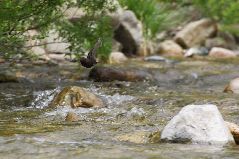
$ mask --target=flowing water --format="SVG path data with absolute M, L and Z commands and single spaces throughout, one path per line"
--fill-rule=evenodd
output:
M 118 81 L 110 82 L 95 82 L 86 80 L 87 71 L 83 71 L 77 66 L 62 66 L 58 67 L 54 66 L 36 66 L 32 67 L 26 66 L 17 66 L 11 69 L 25 76 L 25 79 L 17 83 L 0 83 L 0 159 L 6 159 L 11 158 L 26 159 L 36 158 L 42 159 L 55 158 L 59 159 L 72 158 L 135 158 L 139 159 L 168 158 L 239 158 L 239 146 L 227 146 L 180 144 L 161 143 L 158 139 L 160 132 L 167 123 L 180 109 L 188 104 L 205 104 L 209 103 L 216 104 L 221 112 L 225 120 L 238 123 L 239 105 L 238 95 L 221 93 L 225 86 L 232 78 L 239 77 L 239 59 L 224 61 L 220 61 L 200 59 L 198 60 L 179 60 L 173 63 L 161 62 L 151 62 L 133 61 L 123 67 L 143 68 L 154 76 L 155 80 L 151 81 L 131 82 L 122 82 Z M 62 88 L 70 85 L 74 85 L 83 87 L 94 93 L 103 99 L 106 107 L 98 109 L 81 108 L 73 109 L 65 107 L 60 107 L 56 109 L 49 109 L 47 106 L 57 92 Z M 77 122 L 68 122 L 64 121 L 66 114 L 73 110 L 81 119 Z M 156 133 L 156 137 L 152 138 Z

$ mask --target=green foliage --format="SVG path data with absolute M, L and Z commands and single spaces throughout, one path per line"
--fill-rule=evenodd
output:
M 239 11 L 238 13 L 239 5 L 239 1 L 237 0 L 194 0 L 192 3 L 196 6 L 200 8 L 204 14 L 213 19 L 219 22 L 225 30 L 231 31 L 235 33 L 236 33 L 236 30 L 233 30 L 233 25 L 238 24 L 239 22 Z M 237 33 L 238 33 L 239 36 L 239 30 Z
M 19 1 L 15 0 L 2 0 L 0 3 L 0 52 L 5 54 L 3 55 L 8 57 L 17 53 L 24 53 L 21 49 L 26 39 L 24 33 L 28 30 L 34 29 L 38 29 L 42 31 L 46 31 L 46 28 L 50 25 L 52 21 L 58 17 L 60 12 L 59 6 L 63 5 L 64 0 L 54 0 L 56 1 L 48 0 L 43 0 L 35 1 L 23 0 Z
M 119 0 L 120 4 L 128 9 L 133 11 L 139 19 L 143 22 L 144 30 L 144 35 L 148 38 L 154 38 L 156 34 L 158 32 L 168 28 L 176 26 L 182 19 L 181 14 L 176 14 L 176 12 L 169 7 L 171 7 L 169 3 L 164 2 L 160 3 L 158 3 L 162 1 L 154 0 L 137 0 L 137 5 L 135 0 Z
M 6 57 L 11 57 L 15 55 L 20 53 L 24 53 L 24 46 L 26 39 L 26 31 L 36 29 L 40 32 L 41 35 L 34 37 L 40 39 L 46 38 L 50 29 L 56 29 L 64 39 L 68 40 L 71 44 L 70 49 L 79 56 L 88 49 L 93 46 L 94 42 L 100 37 L 104 40 L 104 44 L 100 51 L 101 51 L 100 57 L 105 58 L 109 54 L 111 45 L 110 43 L 113 31 L 110 27 L 108 18 L 105 16 L 106 12 L 112 10 L 113 6 L 112 1 L 104 0 L 77 0 L 77 2 L 73 2 L 73 0 L 40 0 L 36 1 L 26 0 L 1 0 L 0 5 L 0 54 L 2 54 Z M 71 7 L 78 7 L 82 9 L 85 14 L 79 22 L 73 23 L 64 18 L 64 13 Z

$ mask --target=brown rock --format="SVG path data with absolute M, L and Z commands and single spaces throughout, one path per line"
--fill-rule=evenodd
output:
M 229 122 L 226 121 L 226 123 L 233 136 L 236 143 L 237 144 L 239 144 L 239 126 L 233 123 Z
M 112 67 L 96 66 L 90 71 L 89 76 L 90 79 L 94 79 L 96 81 L 102 81 L 100 82 L 107 81 L 112 81 L 116 80 L 121 81 L 137 81 L 148 80 L 152 79 L 152 75 L 147 72 L 143 70 L 139 70 L 126 68 Z
M 211 20 L 207 19 L 203 19 L 198 21 L 192 22 L 185 26 L 181 31 L 177 33 L 175 37 L 175 41 L 182 46 L 182 47 L 187 48 L 198 46 L 204 43 L 205 40 L 209 37 L 213 37 L 217 32 L 217 26 L 215 22 Z
M 217 58 L 232 58 L 237 56 L 238 55 L 234 52 L 230 50 L 222 48 L 216 47 L 214 47 L 214 49 L 213 47 L 209 53 L 209 56 Z
M 79 117 L 77 116 L 78 115 L 73 112 L 68 112 L 66 116 L 65 121 L 70 122 L 74 122 L 79 121 Z
M 118 64 L 126 62 L 128 59 L 122 52 L 112 52 L 109 57 L 109 63 L 112 64 Z
M 56 95 L 50 105 L 51 107 L 64 106 L 71 106 L 72 108 L 81 107 L 87 107 L 85 108 L 94 107 L 103 107 L 103 101 L 95 95 L 89 92 L 83 88 L 76 86 L 67 86 L 69 87 L 65 87 L 61 92 Z
M 147 143 L 149 140 L 150 133 L 146 132 L 133 132 L 135 133 L 128 134 L 120 135 L 116 137 L 116 140 L 127 142 L 137 143 L 138 144 Z
M 230 81 L 230 82 L 225 88 L 223 92 L 230 93 L 228 92 L 233 93 L 239 94 L 239 78 L 236 78 Z
M 157 49 L 156 53 L 157 53 L 167 56 L 183 56 L 183 49 L 178 44 L 171 40 L 167 40 L 163 42 L 162 42 Z

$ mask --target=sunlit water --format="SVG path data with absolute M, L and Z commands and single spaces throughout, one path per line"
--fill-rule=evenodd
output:
M 189 61 L 183 61 L 171 66 L 164 62 L 134 63 L 133 66 L 138 67 L 144 67 L 150 70 L 155 77 L 156 81 L 130 82 L 95 82 L 84 80 L 77 80 L 73 81 L 66 79 L 59 80 L 57 74 L 55 80 L 41 79 L 40 83 L 35 82 L 31 84 L 21 83 L 0 83 L 1 90 L 0 95 L 0 158 L 21 158 L 26 159 L 37 158 L 42 159 L 55 158 L 59 159 L 72 158 L 133 158 L 146 159 L 161 158 L 165 159 L 178 158 L 239 158 L 239 146 L 234 146 L 196 145 L 186 144 L 152 143 L 148 142 L 142 143 L 136 143 L 118 140 L 118 136 L 142 132 L 151 133 L 160 132 L 169 120 L 185 105 L 194 103 L 199 104 L 211 103 L 216 104 L 226 120 L 239 123 L 239 117 L 238 96 L 236 95 L 222 93 L 223 88 L 228 81 L 233 78 L 239 76 L 238 72 L 239 68 L 237 62 L 233 63 L 212 62 L 207 65 Z M 59 92 L 63 87 L 70 85 L 74 85 L 83 87 L 97 95 L 104 100 L 105 108 L 78 108 L 74 109 L 67 107 L 59 107 L 55 109 L 49 109 L 48 106 L 55 94 Z M 75 112 L 79 117 L 79 122 L 66 122 L 65 119 L 66 114 L 71 111 Z

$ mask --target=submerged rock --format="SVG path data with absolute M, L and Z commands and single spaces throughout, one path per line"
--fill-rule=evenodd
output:
M 209 56 L 217 58 L 233 58 L 237 56 L 238 55 L 234 52 L 230 50 L 222 48 L 216 47 L 214 47 L 214 49 L 213 47 L 209 53 Z
M 136 81 L 149 80 L 153 78 L 151 74 L 146 71 L 142 70 L 132 69 L 127 68 L 111 67 L 97 66 L 90 70 L 89 77 L 90 79 L 94 79 L 96 81 L 112 81 L 116 80 L 121 81 Z
M 227 92 L 228 93 L 229 92 L 239 94 L 239 78 L 236 78 L 230 81 L 230 82 L 225 88 L 223 92 Z
M 203 19 L 201 20 L 189 23 L 188 25 L 184 27 L 184 29 L 177 33 L 175 37 L 175 41 L 183 47 L 186 48 L 192 47 L 199 46 L 204 43 L 204 41 L 208 38 L 213 36 L 216 35 L 217 31 L 217 25 L 214 21 L 207 19 Z
M 70 122 L 74 122 L 79 121 L 79 117 L 77 116 L 78 115 L 73 112 L 68 112 L 65 118 L 65 121 Z
M 174 63 L 175 61 L 168 59 L 162 56 L 156 55 L 152 55 L 154 56 L 149 56 L 144 58 L 145 61 L 159 62 Z
M 112 64 L 118 64 L 126 62 L 128 59 L 122 52 L 112 52 L 109 57 L 109 63 Z
M 69 87 L 65 87 L 61 92 L 56 95 L 50 105 L 51 107 L 64 106 L 69 106 L 73 108 L 79 107 L 83 107 L 87 108 L 92 107 L 103 107 L 103 101 L 95 95 L 94 94 L 89 92 L 85 89 L 77 86 L 67 86 Z
M 183 56 L 183 49 L 178 44 L 171 40 L 167 40 L 161 43 L 156 51 L 156 53 L 167 56 Z
M 9 71 L 1 71 L 0 74 L 0 83 L 3 82 L 19 82 L 19 79 L 16 73 Z
M 143 132 L 139 131 L 141 132 L 135 132 L 130 134 L 126 134 L 117 136 L 116 137 L 115 139 L 119 141 L 130 142 L 138 144 L 141 144 L 149 142 L 149 138 L 150 134 L 149 132 Z
M 239 126 L 235 124 L 230 122 L 226 122 L 227 125 L 232 134 L 234 139 L 237 145 L 238 143 L 239 145 Z
M 222 145 L 230 143 L 234 143 L 234 139 L 221 115 L 219 111 L 215 105 L 211 105 L 189 105 L 182 108 L 180 112 L 169 122 L 163 130 L 161 134 L 161 140 L 165 141 L 174 142 L 178 142 L 182 143 L 187 142 L 197 143 L 210 144 L 222 144 Z

